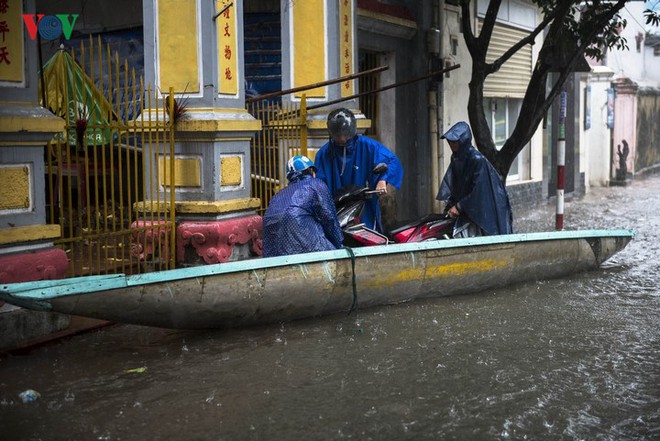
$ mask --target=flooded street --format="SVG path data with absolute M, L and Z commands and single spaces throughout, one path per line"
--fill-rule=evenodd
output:
M 625 187 L 597 188 L 581 200 L 566 202 L 565 229 L 622 228 L 635 229 L 635 239 L 600 270 L 558 280 L 544 280 L 481 293 L 357 311 L 356 315 L 327 317 L 273 326 L 213 332 L 176 331 L 119 324 L 0 360 L 0 440 L 415 440 L 461 439 L 466 440 L 660 440 L 660 176 L 652 176 Z M 528 213 L 513 213 L 516 232 L 553 230 L 555 208 L 549 205 Z M 24 404 L 18 395 L 29 388 L 41 393 L 36 401 Z

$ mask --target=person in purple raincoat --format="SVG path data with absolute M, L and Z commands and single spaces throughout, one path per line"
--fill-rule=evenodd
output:
M 290 183 L 273 197 L 263 217 L 263 257 L 270 257 L 337 249 L 342 247 L 343 234 L 339 226 L 335 205 L 327 186 L 320 180 L 315 177 L 316 168 L 310 159 L 302 155 L 296 155 L 287 162 L 287 179 Z

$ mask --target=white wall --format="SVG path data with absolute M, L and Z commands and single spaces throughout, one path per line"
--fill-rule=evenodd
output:
M 468 121 L 467 106 L 471 68 L 471 59 L 460 30 L 459 8 L 446 4 L 443 23 L 439 25 L 442 33 L 444 58 L 454 64 L 460 64 L 461 68 L 451 72 L 450 78 L 444 78 L 444 91 L 442 119 L 442 127 L 439 127 L 441 134 L 460 120 Z M 530 181 L 539 181 L 543 179 L 543 135 L 541 125 L 530 142 Z M 508 17 L 507 25 L 529 29 L 530 21 L 529 15 L 530 5 L 522 2 L 510 0 L 507 4 L 505 16 L 501 11 L 500 16 L 505 19 Z M 442 142 L 443 160 L 441 164 L 441 173 L 449 166 L 451 152 L 446 142 Z M 537 37 L 536 42 L 532 49 L 532 65 L 535 63 L 542 43 L 542 37 Z M 450 54 L 450 40 L 452 36 L 458 38 L 458 50 L 456 56 Z M 517 24 L 522 21 L 527 22 L 525 26 Z M 473 28 L 476 28 L 476 20 L 473 20 Z M 535 23 L 539 22 L 538 15 Z
M 471 59 L 460 30 L 460 23 L 459 8 L 447 5 L 445 10 L 444 19 L 440 26 L 442 37 L 444 59 L 452 64 L 461 64 L 460 68 L 450 72 L 450 78 L 444 78 L 444 87 L 443 91 L 442 125 L 438 128 L 441 135 L 458 121 L 469 121 L 467 110 L 469 91 L 469 83 L 471 72 Z M 446 141 L 441 140 L 442 160 L 440 167 L 440 174 L 442 177 L 450 162 L 451 151 Z M 456 56 L 451 54 L 451 37 L 458 39 L 458 47 Z
M 610 178 L 611 146 L 611 131 L 607 126 L 607 90 L 610 86 L 610 82 L 614 72 L 609 68 L 602 66 L 593 66 L 592 71 L 588 76 L 588 81 L 591 86 L 591 128 L 587 130 L 582 127 L 581 133 L 585 148 L 587 166 L 585 179 L 589 186 L 608 186 Z
M 653 81 L 660 82 L 660 56 L 654 56 L 652 48 L 645 46 L 643 40 L 641 43 L 641 51 L 637 52 L 636 45 L 637 47 L 636 38 L 639 33 L 644 36 L 647 30 L 654 32 L 658 32 L 658 29 L 645 24 L 645 19 L 643 13 L 646 7 L 644 2 L 637 1 L 633 2 L 628 2 L 625 7 L 621 10 L 621 17 L 627 20 L 627 25 L 621 35 L 626 38 L 629 50 L 609 50 L 606 56 L 605 64 L 612 69 L 617 77 L 626 77 L 631 79 L 636 82 L 643 81 Z

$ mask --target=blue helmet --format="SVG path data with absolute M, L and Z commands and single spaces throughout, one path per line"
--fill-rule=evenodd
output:
M 314 171 L 317 171 L 313 161 L 306 156 L 302 155 L 294 155 L 287 163 L 286 170 L 287 178 L 290 180 L 294 175 L 304 171 L 310 168 Z

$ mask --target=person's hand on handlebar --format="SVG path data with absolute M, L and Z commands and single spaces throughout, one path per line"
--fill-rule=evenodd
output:
M 453 206 L 448 210 L 447 214 L 448 214 L 450 218 L 457 218 L 460 214 L 459 210 L 455 207 L 457 206 Z
M 380 194 L 386 194 L 387 192 L 387 184 L 385 180 L 380 180 L 377 182 L 376 189 L 377 193 Z

